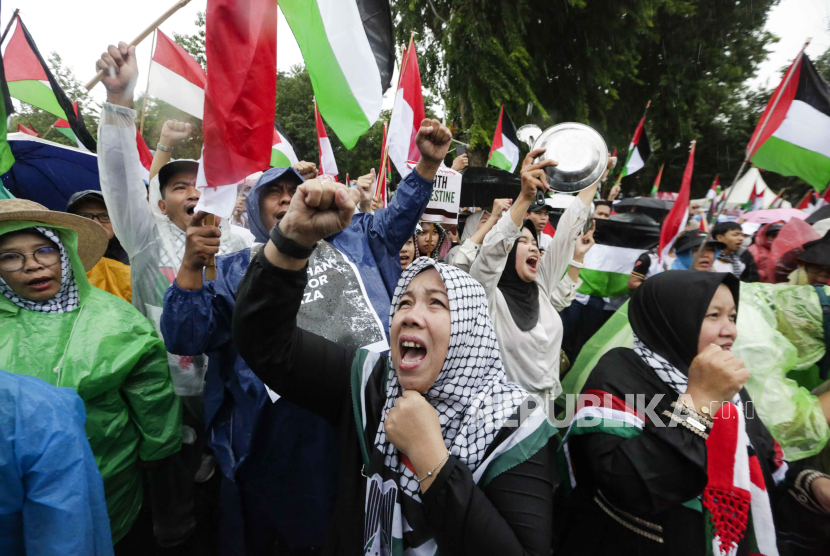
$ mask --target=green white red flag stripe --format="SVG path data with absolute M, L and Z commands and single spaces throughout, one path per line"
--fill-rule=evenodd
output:
M 688 220 L 689 216 L 690 189 L 694 163 L 695 141 L 692 141 L 692 144 L 679 193 L 669 213 L 662 224 L 658 251 L 659 257 L 659 262 L 661 262 L 667 257 L 677 238 L 683 231 Z
M 487 165 L 496 167 L 512 173 L 518 165 L 519 159 L 519 142 L 515 126 L 502 104 L 498 123 L 495 132 Z
M 629 294 L 628 279 L 639 257 L 657 245 L 660 236 L 651 227 L 607 220 L 597 221 L 594 236 L 596 243 L 586 255 L 583 269 L 580 273 L 581 284 L 578 291 L 583 294 L 598 297 L 611 297 Z
M 819 191 L 823 191 L 830 182 L 830 85 L 822 79 L 803 50 L 790 67 L 774 93 L 762 116 L 750 142 L 747 157 L 755 166 L 787 176 L 797 176 L 814 186 Z
M 714 219 L 718 204 L 722 195 L 722 191 L 719 180 L 719 175 L 716 175 L 711 186 L 709 191 L 707 193 L 706 198 L 710 200 L 710 205 L 706 219 L 711 222 Z
M 290 167 L 297 163 L 298 159 L 292 145 L 286 136 L 280 131 L 279 127 L 275 125 L 271 155 L 270 167 Z
M 22 124 L 18 123 L 18 127 L 17 131 L 28 135 L 36 137 L 40 137 L 40 135 L 32 128 L 27 127 Z
M 406 177 L 410 171 L 407 162 L 417 162 L 420 158 L 420 153 L 417 147 L 415 139 L 421 123 L 425 117 L 421 80 L 416 50 L 412 39 L 408 47 L 403 53 L 403 64 L 389 127 L 388 139 L 389 147 L 387 152 L 389 157 L 402 177 Z
M 91 152 L 95 152 L 96 148 L 95 140 L 87 130 L 82 118 L 78 117 L 72 108 L 72 104 L 65 94 L 38 50 L 30 33 L 18 15 L 15 19 L 3 51 L 3 57 L 9 93 L 14 98 L 43 110 L 68 121 L 79 145 Z
M 664 164 L 662 164 L 655 180 L 651 193 L 651 198 L 657 198 L 658 196 L 659 188 L 664 167 Z
M 333 177 L 336 182 L 339 173 L 330 140 L 327 135 L 326 129 L 316 103 L 315 104 L 315 122 L 318 139 L 318 143 L 320 166 L 320 174 Z
M 619 184 L 623 178 L 634 173 L 643 168 L 651 153 L 651 149 L 644 126 L 646 118 L 645 113 L 637 127 L 629 147 L 625 163 L 615 184 Z
M 273 136 L 276 95 L 276 60 L 277 0 L 208 0 L 206 15 L 206 50 L 207 64 L 211 70 L 207 77 L 203 126 L 204 144 L 196 184 L 201 193 L 196 209 L 225 218 L 230 218 L 236 199 L 238 184 L 251 174 L 269 168 Z
M 197 118 L 202 119 L 204 110 L 205 89 L 207 81 L 205 71 L 201 66 L 190 54 L 159 30 L 157 30 L 155 50 L 152 57 L 149 73 L 149 85 L 147 93 Z
M 6 80 L 4 64 L 2 59 L 0 59 L 0 175 L 9 171 L 13 165 L 15 161 L 13 154 L 7 140 L 8 129 L 8 125 L 11 115 L 14 111 L 14 107 L 9 93 Z M 0 183 L 0 199 L 8 199 L 15 197 Z
M 394 47 L 391 40 L 392 26 L 391 11 L 388 3 L 382 3 L 379 12 L 376 5 L 370 17 L 362 18 L 360 7 L 366 0 L 280 0 L 280 7 L 296 39 L 308 70 L 319 109 L 334 132 L 349 150 L 378 118 L 382 107 L 383 92 L 389 85 L 394 57 Z

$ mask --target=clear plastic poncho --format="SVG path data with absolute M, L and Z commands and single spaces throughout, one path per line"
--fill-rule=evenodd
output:
M 141 172 L 141 165 L 136 145 L 135 110 L 106 103 L 102 107 L 98 132 L 98 162 L 101 187 L 115 234 L 130 257 L 133 305 L 153 323 L 159 335 L 164 294 L 175 279 L 182 262 L 185 245 L 185 232 L 172 223 L 159 209 L 158 202 L 161 197 L 157 175 L 150 183 L 149 203 Z M 171 376 L 177 394 L 181 396 L 201 395 L 208 359 L 204 356 L 182 356 L 168 354 Z M 223 222 L 222 242 L 219 254 L 234 252 L 249 246 L 241 237 L 224 228 L 227 223 Z

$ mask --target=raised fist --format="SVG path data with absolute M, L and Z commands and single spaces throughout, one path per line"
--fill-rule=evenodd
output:
M 346 228 L 351 221 L 359 195 L 356 189 L 346 187 L 342 184 L 331 182 L 324 182 L 314 179 L 301 184 L 292 198 L 288 211 L 279 224 L 282 234 L 305 247 L 311 247 L 321 240 Z
M 129 46 L 123 41 L 116 46 L 110 44 L 107 49 L 96 62 L 96 69 L 103 70 L 104 74 L 102 81 L 107 91 L 107 101 L 113 104 L 132 107 L 133 101 L 133 94 L 139 73 L 137 63 L 134 46 Z

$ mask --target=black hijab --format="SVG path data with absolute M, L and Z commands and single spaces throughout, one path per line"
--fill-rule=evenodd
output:
M 628 311 L 629 321 L 633 331 L 648 348 L 664 358 L 686 375 L 689 366 L 697 354 L 700 330 L 709 305 L 719 285 L 726 285 L 732 293 L 737 309 L 739 297 L 740 282 L 733 274 L 679 270 L 660 273 L 643 282 L 631 297 Z
M 516 257 L 518 242 L 517 240 L 508 256 L 505 267 L 497 284 L 505 299 L 516 326 L 522 331 L 528 331 L 534 328 L 538 322 L 539 312 L 539 289 L 535 281 L 525 282 L 519 276 L 516 270 Z M 524 220 L 523 229 L 529 230 L 533 236 L 534 240 L 537 240 L 535 228 L 529 220 Z

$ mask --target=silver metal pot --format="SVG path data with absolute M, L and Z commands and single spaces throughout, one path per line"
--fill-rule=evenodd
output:
M 557 162 L 558 166 L 550 166 L 545 169 L 549 186 L 556 191 L 567 193 L 576 193 L 587 188 L 600 179 L 607 165 L 608 150 L 605 142 L 599 133 L 590 127 L 579 123 L 562 123 L 549 128 L 543 132 L 535 141 L 533 149 L 545 148 L 546 150 L 536 161 L 540 162 L 549 159 Z

